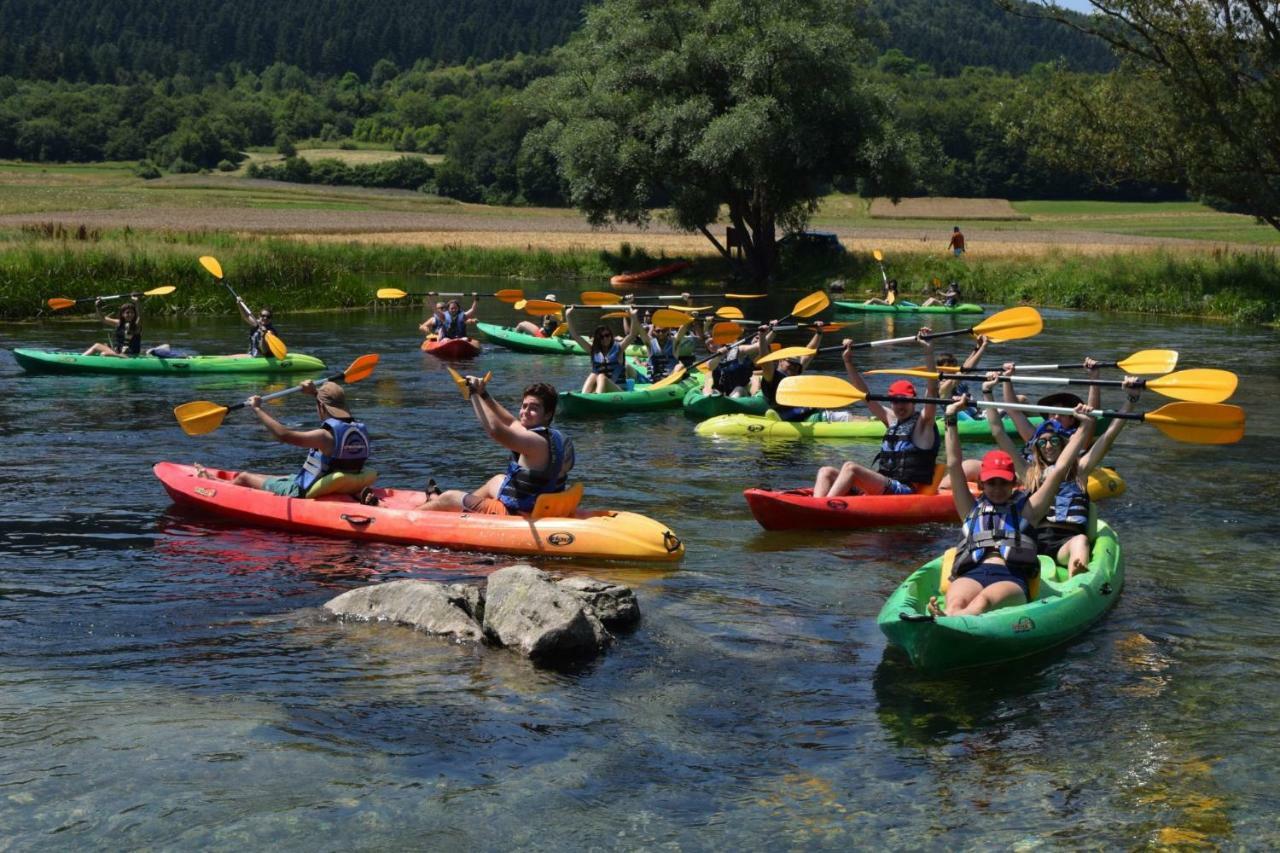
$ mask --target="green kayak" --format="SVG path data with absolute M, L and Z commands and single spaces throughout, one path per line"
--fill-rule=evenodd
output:
M 943 557 L 934 559 L 910 575 L 888 598 L 876 620 L 891 645 L 903 650 L 917 668 L 934 671 L 993 664 L 1029 656 L 1069 641 L 1098 620 L 1116 603 L 1125 581 L 1121 550 L 1113 529 L 1099 520 L 1089 570 L 1069 579 L 1065 568 L 1057 565 L 1051 558 L 1042 556 L 1039 590 L 1032 602 L 991 611 L 977 616 L 928 617 L 927 602 L 934 595 L 944 598 L 939 592 Z
M 631 390 L 593 394 L 586 394 L 579 392 L 560 392 L 557 412 L 568 417 L 584 417 L 617 415 L 635 412 L 679 408 L 685 395 L 691 390 L 700 386 L 703 380 L 696 371 L 680 381 L 659 389 L 653 389 L 650 385 L 636 384 Z
M 88 373 L 102 373 L 136 375 L 171 375 L 244 373 L 318 372 L 325 369 L 324 362 L 313 356 L 291 352 L 285 359 L 239 356 L 200 356 L 163 358 L 154 356 L 117 357 L 33 349 L 13 349 L 13 355 L 20 366 L 30 372 L 83 374 Z
M 476 324 L 476 328 L 490 341 L 500 346 L 519 352 L 544 354 L 587 355 L 582 347 L 574 340 L 567 336 L 547 338 L 542 338 L 500 326 L 481 322 Z M 634 344 L 627 349 L 627 355 L 640 356 L 646 355 L 642 345 Z
M 833 301 L 837 312 L 901 313 L 940 314 L 962 314 L 983 313 L 983 309 L 979 304 L 965 303 L 950 307 L 942 305 L 921 306 L 910 302 L 899 302 L 894 305 L 866 304 L 861 302 Z
M 860 439 L 880 441 L 886 429 L 880 420 L 869 417 L 860 417 L 853 420 L 836 422 L 816 421 L 789 422 L 781 420 L 776 411 L 769 409 L 762 415 L 733 414 L 717 416 L 699 423 L 694 429 L 701 436 L 739 436 L 813 440 L 817 439 L 846 440 Z M 962 420 L 957 424 L 961 438 L 973 441 L 993 441 L 986 419 Z M 1016 436 L 1016 428 L 1012 421 L 1006 418 L 1004 423 L 1007 433 Z M 942 419 L 937 418 L 938 429 L 943 430 Z M 1031 423 L 1038 425 L 1040 418 L 1031 418 Z
M 746 414 L 763 415 L 768 409 L 768 404 L 763 394 L 758 393 L 750 396 L 732 397 L 716 393 L 709 395 L 703 394 L 701 386 L 697 386 L 686 394 L 682 402 L 685 415 L 699 421 L 726 414 Z

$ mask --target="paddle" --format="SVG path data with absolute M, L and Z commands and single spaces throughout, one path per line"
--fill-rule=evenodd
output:
M 1150 423 L 1175 440 L 1204 444 L 1226 444 L 1238 442 L 1244 435 L 1245 415 L 1242 408 L 1232 405 L 1189 402 L 1175 402 L 1148 413 L 1095 410 L 1090 415 L 1096 418 L 1126 419 Z M 780 405 L 813 408 L 841 408 L 862 400 L 887 401 L 906 401 L 918 404 L 949 405 L 953 399 L 866 394 L 839 377 L 819 375 L 801 375 L 782 379 L 775 398 Z M 984 408 L 1038 412 L 1049 414 L 1076 414 L 1073 408 L 977 400 L 974 405 Z
M 779 320 L 785 320 L 795 317 L 806 318 L 814 316 L 827 308 L 830 304 L 830 298 L 824 291 L 816 291 L 797 301 L 793 307 L 793 311 Z M 682 380 L 689 369 L 682 364 L 675 367 L 670 374 L 650 386 L 651 390 L 669 386 Z M 718 353 L 703 358 L 691 365 L 696 367 L 717 357 Z M 746 336 L 735 339 L 737 343 L 745 342 Z
M 1220 403 L 1230 398 L 1236 389 L 1238 382 L 1237 376 L 1229 371 L 1214 369 L 1190 369 L 1150 379 L 1139 379 L 1138 384 L 1172 399 L 1203 403 Z M 1001 381 L 1037 384 L 1113 387 L 1123 387 L 1123 381 L 1080 378 L 1026 376 L 1019 374 L 1014 376 L 1000 376 Z M 876 374 L 903 375 L 929 379 L 945 377 L 951 379 L 970 381 L 985 381 L 987 375 L 978 373 L 944 374 L 922 370 L 883 370 L 867 371 Z
M 674 329 L 678 329 L 692 322 L 692 317 L 687 314 L 678 311 L 666 309 L 660 309 L 655 311 L 650 319 L 651 326 L 662 327 Z
M 94 302 L 100 299 L 104 301 L 130 297 L 132 293 L 125 293 L 98 297 L 87 297 L 72 299 L 59 297 L 49 298 L 47 302 L 48 306 L 55 310 L 62 310 L 83 302 Z M 173 293 L 177 287 L 170 285 L 165 285 L 146 291 L 141 295 L 148 296 L 161 296 Z
M 458 386 L 463 396 L 464 401 L 469 401 L 471 392 L 464 377 L 451 367 L 446 367 L 453 380 Z M 483 381 L 488 382 L 492 375 L 491 371 L 485 374 Z
M 882 280 L 884 284 L 885 300 L 890 306 L 894 305 L 896 301 L 896 292 L 889 288 L 887 276 L 883 263 L 883 254 L 879 248 L 873 250 L 873 256 L 877 263 L 882 274 Z
M 744 318 L 744 314 L 741 309 L 734 306 L 723 306 L 715 310 L 714 315 L 717 317 L 728 320 L 740 320 Z
M 1118 368 L 1131 375 L 1169 373 L 1176 368 L 1179 355 L 1176 350 L 1152 349 L 1137 352 L 1128 358 L 1112 362 L 1098 362 L 1097 367 Z M 1017 365 L 1018 370 L 1050 370 L 1085 369 L 1084 363 L 1066 363 L 1064 364 L 1051 364 Z M 1001 366 L 991 367 L 976 366 L 969 369 L 973 372 L 982 373 L 1002 370 Z M 962 368 L 958 366 L 940 366 L 939 370 L 945 372 L 959 372 Z
M 179 425 L 185 433 L 192 436 L 207 434 L 220 426 L 228 412 L 247 407 L 247 401 L 225 406 L 207 401 L 195 401 L 176 406 L 174 413 Z M 378 354 L 368 354 L 358 358 L 344 371 L 325 378 L 322 382 L 327 381 L 352 383 L 360 381 L 371 374 L 379 359 Z M 304 387 L 300 384 L 290 388 L 262 396 L 261 400 L 271 400 L 300 391 Z
M 596 306 L 611 305 L 634 301 L 634 294 L 625 295 L 596 291 L 587 291 L 580 294 L 583 304 Z M 740 294 L 732 293 L 716 294 L 708 293 L 706 294 L 690 294 L 689 298 L 706 299 L 721 298 L 747 300 L 765 298 L 768 294 Z M 662 301 L 677 301 L 685 298 L 684 293 L 675 295 L 668 295 L 646 296 Z
M 198 262 L 217 280 L 225 286 L 239 306 L 243 306 L 245 311 L 252 315 L 252 311 L 248 307 L 224 278 L 221 266 L 217 259 L 211 256 L 201 256 Z M 273 358 L 282 359 L 287 356 L 288 351 L 283 341 L 273 331 L 267 331 L 264 336 L 264 341 Z
M 975 337 L 986 336 L 994 343 L 1033 337 L 1043 329 L 1043 322 L 1038 312 L 1031 307 L 1015 307 L 1000 312 L 972 327 L 928 334 L 924 337 L 929 340 L 939 338 L 972 333 Z M 886 346 L 915 341 L 917 336 L 902 337 L 857 343 L 853 344 L 852 349 Z M 798 347 L 788 349 L 804 351 L 786 356 L 786 358 L 807 356 L 822 352 L 830 352 L 844 349 L 842 344 L 814 350 Z M 766 360 L 774 361 L 779 360 L 776 353 L 756 361 L 758 365 Z
M 731 322 L 724 322 L 713 325 L 711 332 L 711 339 L 715 344 L 720 345 L 730 344 L 743 336 L 745 330 L 741 325 Z
M 544 316 L 548 314 L 558 314 L 568 307 L 577 309 L 614 307 L 617 303 L 594 305 L 583 303 L 567 304 L 543 300 L 518 300 L 513 307 L 517 310 L 522 310 L 533 316 Z M 681 306 L 633 305 L 628 303 L 624 307 L 637 309 L 648 308 L 659 310 L 672 310 L 691 313 L 711 310 L 712 306 Z
M 474 292 L 409 292 L 396 288 L 381 288 L 376 291 L 376 298 L 383 299 L 398 299 L 410 296 L 416 297 L 435 296 L 458 297 L 472 296 L 478 298 L 486 294 Z M 498 291 L 491 295 L 502 301 L 513 302 L 524 297 L 523 291 L 512 289 Z

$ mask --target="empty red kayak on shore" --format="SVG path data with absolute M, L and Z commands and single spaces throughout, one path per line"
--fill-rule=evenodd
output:
M 624 285 L 652 281 L 667 277 L 692 266 L 690 261 L 679 261 L 647 270 L 633 273 L 625 273 L 613 276 L 610 280 L 611 285 Z

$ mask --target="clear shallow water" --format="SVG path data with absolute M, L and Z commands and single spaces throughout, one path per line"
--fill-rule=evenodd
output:
M 1047 311 L 1043 335 L 993 350 L 993 357 L 1069 362 L 1087 354 L 1115 359 L 1147 347 L 1179 348 L 1183 366 L 1217 366 L 1240 372 L 1250 435 L 1232 448 L 1176 444 L 1148 426 L 1131 426 L 1109 459 L 1125 475 L 1130 493 L 1103 506 L 1127 556 L 1127 587 L 1116 609 L 1088 634 L 1058 653 L 993 672 L 923 679 L 887 652 L 873 620 L 884 598 L 905 574 L 955 537 L 948 526 L 854 533 L 765 534 L 748 514 L 741 488 L 807 484 L 818 464 L 874 454 L 871 444 L 766 445 L 698 439 L 680 412 L 571 424 L 591 505 L 627 507 L 670 522 L 689 546 L 679 568 L 554 564 L 635 586 L 645 621 L 602 660 L 569 674 L 538 671 L 507 653 L 458 647 L 402 630 L 321 622 L 315 608 L 345 588 L 398 577 L 475 580 L 511 559 L 244 530 L 175 512 L 149 467 L 162 458 L 283 473 L 297 469 L 301 453 L 276 443 L 244 412 L 203 438 L 185 437 L 172 420 L 173 405 L 198 398 L 228 403 L 297 381 L 28 376 L 0 351 L 0 500 L 0 849 L 88 846 L 328 846 L 713 847 L 1126 846 L 1180 842 L 1268 848 L 1278 842 L 1276 711 L 1280 711 L 1275 447 L 1279 361 L 1272 332 L 1251 327 Z M 472 487 L 503 466 L 503 452 L 483 438 L 440 364 L 417 350 L 416 310 L 281 316 L 289 348 L 322 356 L 335 372 L 368 350 L 383 355 L 377 372 L 347 391 L 354 410 L 371 425 L 382 483 Z M 504 403 L 533 378 L 572 388 L 584 376 L 582 359 L 518 355 L 490 347 L 480 361 Z M 147 337 L 211 353 L 239 349 L 245 328 L 229 320 L 152 322 Z M 84 346 L 103 335 L 90 322 L 0 326 L 0 346 Z M 913 333 L 919 319 L 855 319 L 853 335 L 865 339 Z M 917 363 L 909 347 L 866 356 L 866 368 Z M 288 423 L 305 424 L 312 413 L 297 395 L 276 410 Z M 511 283 L 429 280 L 429 289 L 495 289 Z M 485 319 L 510 317 L 505 306 L 481 302 Z M 570 290 L 561 283 L 525 287 L 530 294 Z M 784 313 L 800 292 L 775 300 Z

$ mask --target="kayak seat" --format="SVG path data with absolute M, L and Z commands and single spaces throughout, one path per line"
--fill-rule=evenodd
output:
M 562 492 L 550 493 L 545 493 L 539 496 L 530 515 L 530 519 L 535 521 L 544 518 L 559 518 L 572 517 L 577 510 L 583 495 L 583 482 L 577 482 Z
M 303 497 L 307 499 L 314 499 L 332 494 L 340 494 L 353 495 L 358 494 L 367 487 L 371 486 L 378 476 L 377 471 L 366 466 L 361 472 L 344 472 L 338 471 L 332 472 L 316 480 Z
M 1030 579 L 1028 585 L 1028 601 L 1034 601 L 1040 598 L 1041 588 L 1041 575 L 1048 571 L 1053 578 L 1057 568 L 1051 557 L 1041 556 L 1040 561 L 1041 574 Z M 957 554 L 957 547 L 950 547 L 944 553 L 939 578 L 939 595 L 944 596 L 949 588 L 953 564 Z
M 916 494 L 925 495 L 937 495 L 941 480 L 946 476 L 947 470 L 945 464 L 941 463 L 935 464 L 933 478 L 929 485 L 919 490 Z

